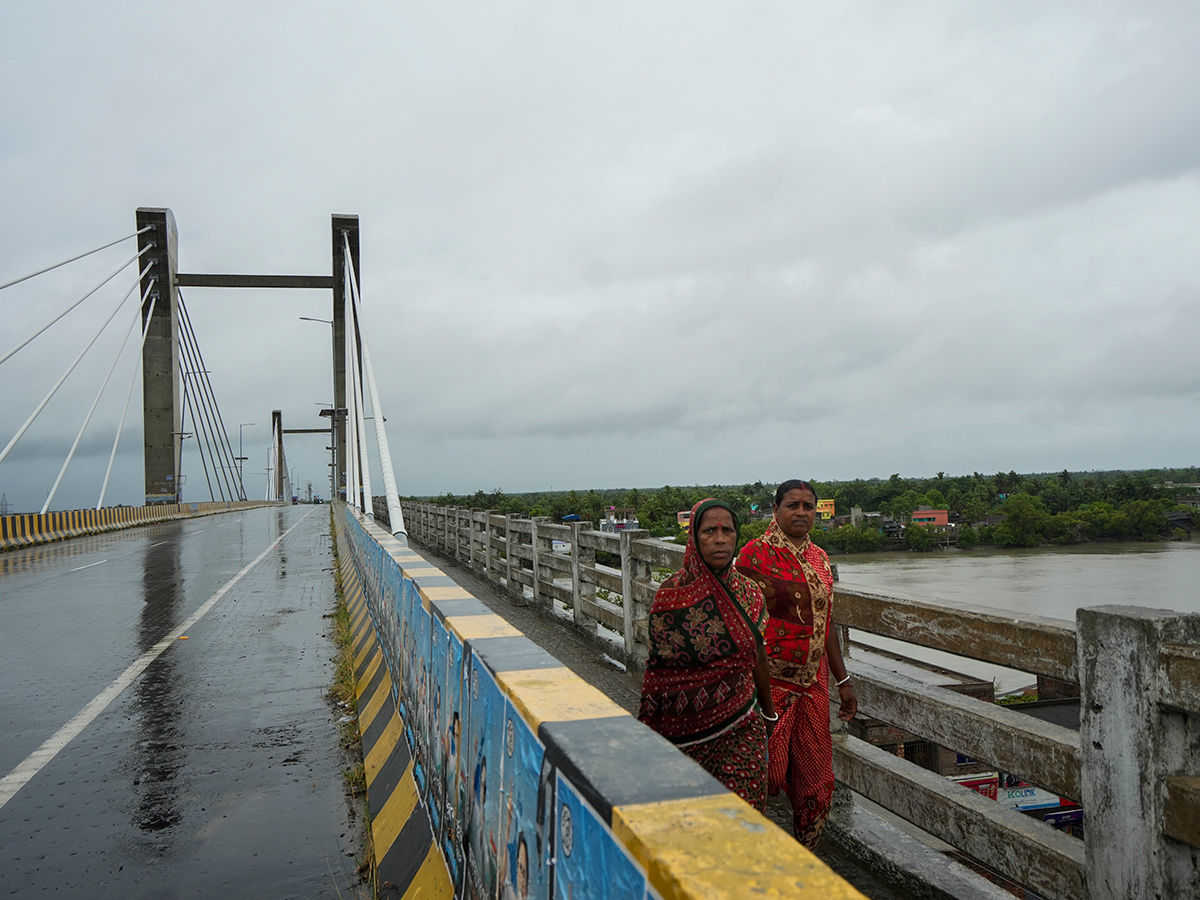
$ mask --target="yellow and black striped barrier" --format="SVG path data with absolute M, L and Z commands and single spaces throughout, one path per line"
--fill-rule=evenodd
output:
M 337 516 L 344 582 L 355 629 L 359 700 L 372 828 L 383 896 L 424 897 L 683 900 L 756 897 L 837 900 L 862 896 L 798 843 L 693 762 L 487 608 L 420 555 L 339 504 Z
M 175 504 L 135 507 L 111 507 L 100 509 L 48 512 L 44 514 L 19 514 L 0 517 L 0 551 L 27 547 L 71 538 L 177 519 L 255 507 L 281 505 L 273 501 L 223 501 L 215 502 Z
M 417 785 L 413 776 L 413 763 L 393 694 L 393 682 L 376 635 L 353 559 L 341 531 L 338 536 L 343 590 L 351 621 L 359 724 L 362 740 L 372 844 L 380 896 L 447 898 L 455 896 L 447 867 L 434 841 L 429 818 L 419 800 Z

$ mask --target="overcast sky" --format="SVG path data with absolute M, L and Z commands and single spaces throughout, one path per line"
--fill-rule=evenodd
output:
M 1200 7 L 1192 3 L 345 3 L 65 3 L 17 4 L 6 11 L 0 127 L 0 284 L 133 231 L 137 206 L 170 206 L 178 222 L 180 271 L 329 274 L 331 212 L 360 215 L 364 313 L 402 494 L 873 477 L 1196 465 L 1200 437 Z M 262 495 L 271 409 L 282 409 L 286 427 L 319 427 L 318 406 L 332 401 L 328 327 L 297 318 L 330 316 L 328 292 L 183 290 L 234 445 L 243 422 L 248 492 Z M 134 312 L 130 301 L 0 469 L 0 489 L 18 510 L 40 508 Z M 136 279 L 131 269 L 0 368 L 0 445 L 5 444 Z M 87 291 L 135 252 L 131 242 L 0 293 L 0 354 Z M 128 347 L 53 507 L 94 506 L 134 361 Z M 142 502 L 140 378 L 108 502 Z M 294 435 L 286 451 L 300 481 L 327 495 L 325 440 Z M 186 499 L 208 499 L 198 461 L 188 460 Z

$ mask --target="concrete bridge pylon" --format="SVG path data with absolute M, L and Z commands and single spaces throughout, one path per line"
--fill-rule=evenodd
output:
M 172 210 L 165 208 L 138 208 L 136 212 L 139 251 L 145 251 L 142 266 L 149 266 L 141 280 L 143 326 L 147 331 L 142 353 L 145 505 L 179 503 L 179 480 L 182 437 L 180 391 L 178 294 L 176 283 L 177 263 L 177 230 Z

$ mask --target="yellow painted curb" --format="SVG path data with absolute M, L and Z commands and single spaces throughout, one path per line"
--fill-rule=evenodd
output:
M 508 671 L 495 673 L 497 681 L 535 733 L 543 722 L 566 721 L 625 716 L 626 711 L 593 686 L 584 681 L 568 667 Z
M 791 898 L 798 900 L 866 900 L 863 896 L 796 841 L 735 795 L 727 794 L 613 808 L 612 831 L 646 872 L 650 882 L 664 900 L 743 900 L 748 897 L 776 900 Z

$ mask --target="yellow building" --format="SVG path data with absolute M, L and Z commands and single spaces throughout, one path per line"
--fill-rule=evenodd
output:
M 831 521 L 835 514 L 835 499 L 817 500 L 817 520 L 823 522 Z

